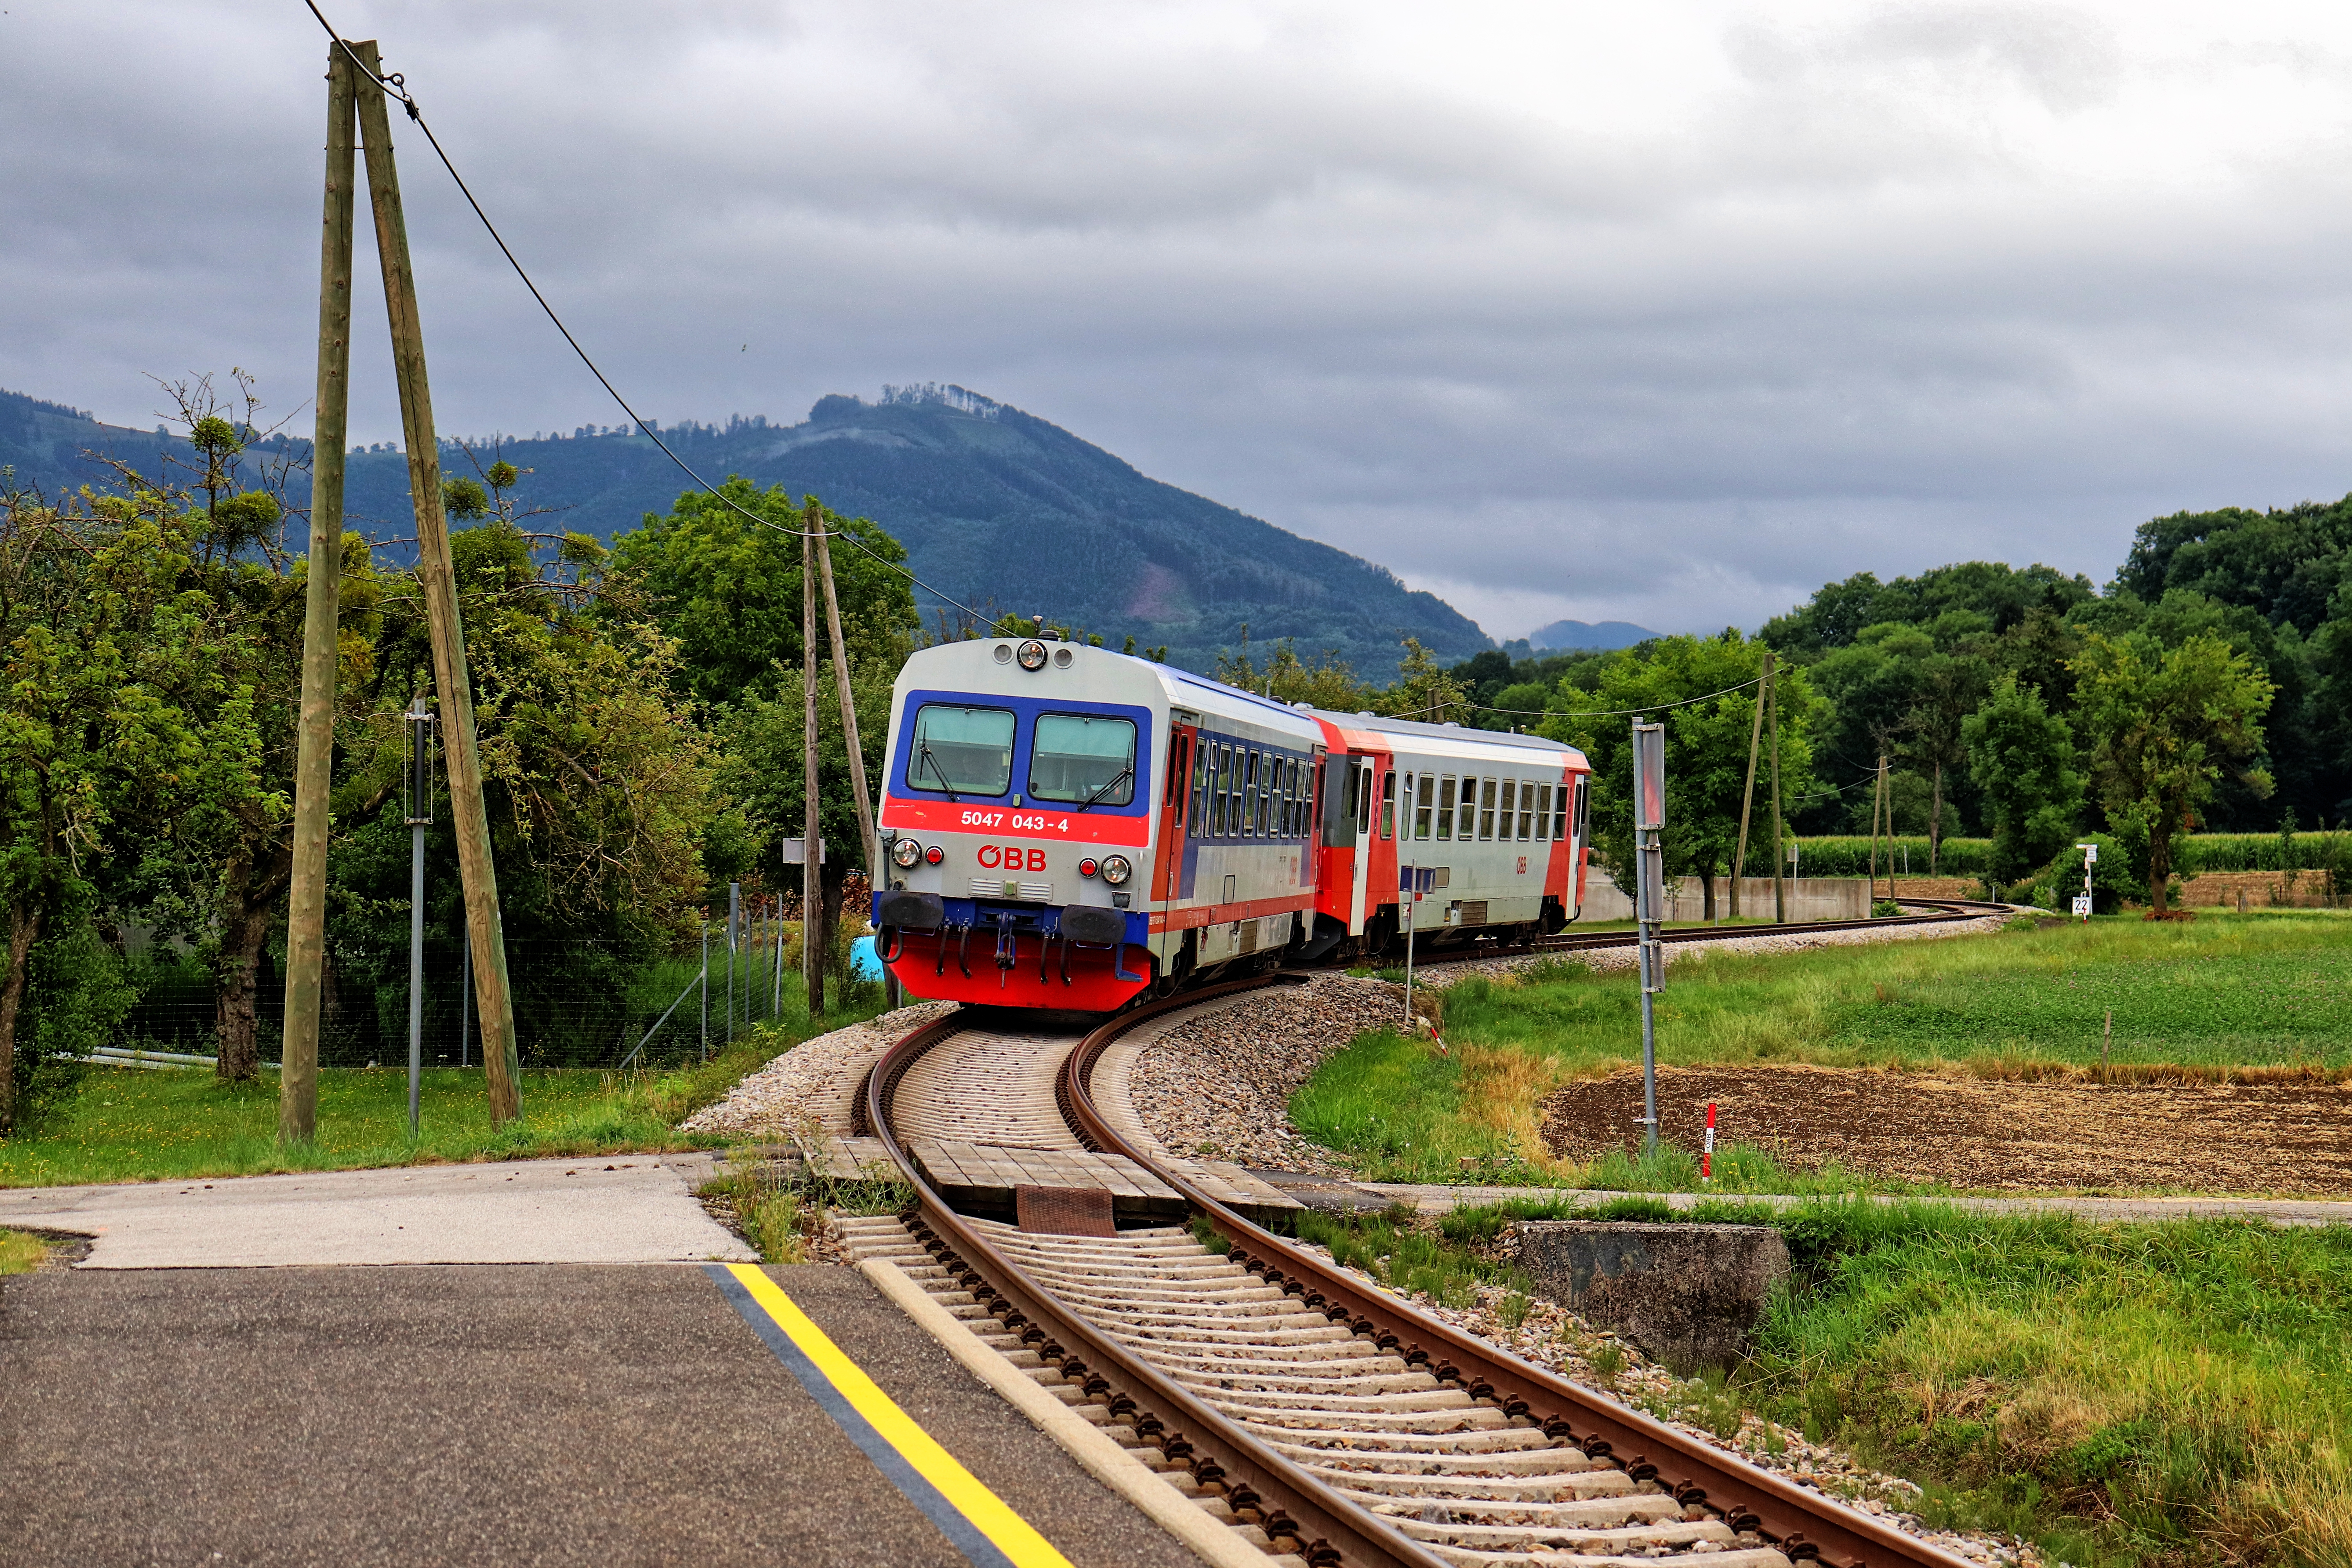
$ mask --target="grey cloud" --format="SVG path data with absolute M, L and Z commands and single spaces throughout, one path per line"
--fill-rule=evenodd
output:
M 2210 85 L 2264 71 L 2325 106 L 2347 73 L 2339 38 L 2214 39 L 2164 55 L 2129 41 L 2126 9 L 1951 5 L 1659 26 L 1697 89 L 1654 111 L 1585 112 L 1576 73 L 1610 68 L 1549 8 L 1528 7 L 1526 51 L 1562 64 L 1559 91 L 1495 92 L 1400 54 L 1367 54 L 1347 7 L 1113 8 L 1075 5 L 430 4 L 335 5 L 352 36 L 377 35 L 481 196 L 577 329 L 652 416 L 797 416 L 821 394 L 951 379 L 1050 417 L 1161 477 L 1387 563 L 1512 636 L 1562 614 L 1676 627 L 1754 624 L 1828 577 L 1986 554 L 2106 574 L 2141 518 L 2179 506 L 2287 501 L 2352 488 L 2344 472 L 2346 113 L 2315 106 L 2165 180 L 2118 163 L 2086 175 L 2033 138 L 2088 135 L 2155 90 L 2193 108 Z M 0 19 L 0 168 L 11 205 L 0 265 L 1 382 L 144 424 L 157 402 L 140 374 L 247 364 L 282 407 L 309 395 L 324 43 L 298 5 L 33 5 Z M 442 420 L 452 430 L 562 428 L 615 417 L 482 237 L 412 128 L 397 123 Z M 369 310 L 357 339 L 355 418 L 369 439 L 394 429 L 380 319 Z

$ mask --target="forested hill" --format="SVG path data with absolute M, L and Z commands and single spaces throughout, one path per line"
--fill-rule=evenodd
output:
M 665 426 L 662 436 L 714 483 L 730 473 L 818 496 L 840 512 L 871 517 L 907 545 L 917 574 L 984 614 L 1040 613 L 1107 637 L 1169 646 L 1172 663 L 1204 669 L 1247 628 L 1253 645 L 1295 638 L 1302 657 L 1334 648 L 1364 677 L 1391 679 L 1403 637 L 1411 634 L 1444 658 L 1458 660 L 1492 645 L 1477 626 L 1431 594 L 1411 591 L 1387 569 L 1142 475 L 1123 460 L 1038 417 L 957 388 L 890 389 L 877 405 L 837 395 L 820 400 L 804 424 L 782 427 L 760 419 Z M 541 525 L 611 537 L 668 508 L 688 482 L 645 437 L 589 427 L 506 440 L 502 456 L 530 474 L 520 491 L 525 505 L 564 508 Z M 156 434 L 99 425 L 70 409 L 0 393 L 0 460 L 44 486 L 94 477 L 78 453 L 101 449 L 152 472 L 164 442 Z M 410 531 L 404 458 L 390 449 L 353 455 L 346 503 L 352 525 L 383 534 Z M 472 465 L 454 447 L 444 455 L 445 473 L 465 475 Z

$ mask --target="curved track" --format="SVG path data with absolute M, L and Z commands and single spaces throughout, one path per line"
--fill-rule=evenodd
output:
M 1313 1567 L 1529 1563 L 1647 1568 L 1666 1557 L 1704 1558 L 1712 1568 L 1782 1568 L 1810 1559 L 1850 1568 L 1962 1568 L 1962 1560 L 1464 1334 L 1229 1209 L 1182 1168 L 1144 1155 L 1093 1100 L 1092 1072 L 1107 1049 L 1128 1032 L 1270 982 L 1255 979 L 1206 987 L 1081 1028 L 1022 1030 L 954 1016 L 912 1032 L 883 1057 L 863 1086 L 863 1119 L 918 1194 L 906 1217 L 843 1223 L 853 1254 L 898 1261 L 985 1339 L 1210 1510 L 1282 1559 Z M 940 1136 L 1020 1139 L 1019 1148 L 1092 1152 L 1124 1161 L 1181 1195 L 1194 1223 L 1096 1237 L 1040 1234 L 958 1213 L 936 1191 L 905 1141 Z

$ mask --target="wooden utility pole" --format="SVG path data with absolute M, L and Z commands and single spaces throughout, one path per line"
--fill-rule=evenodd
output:
M 1740 881 L 1743 874 L 1749 831 L 1750 816 L 1762 732 L 1766 696 L 1771 679 L 1773 653 L 1769 647 L 1763 650 L 1751 731 L 1751 748 L 1747 768 L 1737 847 L 1730 878 L 1729 915 L 1736 921 L 1740 916 Z
M 812 501 L 804 526 L 814 531 L 828 618 L 835 682 L 839 697 L 852 784 L 859 825 L 861 850 L 866 869 L 869 893 L 887 885 L 889 869 L 881 854 L 867 784 L 845 650 L 845 644 L 829 550 L 829 536 L 822 508 Z M 894 1007 L 899 1000 L 895 973 L 886 969 L 884 980 L 887 1002 Z
M 1882 752 L 1874 777 L 1870 833 L 1869 900 L 1874 903 L 1877 896 L 1876 876 L 1880 825 L 1885 785 L 1885 759 Z
M 1883 753 L 1879 757 L 1877 789 L 1880 810 L 1884 815 L 1888 871 L 1887 895 L 1890 901 L 1895 896 L 1895 854 L 1891 789 L 1891 783 L 1888 773 L 1888 758 Z M 1874 817 L 1874 836 L 1879 824 Z M 1875 898 L 1874 877 L 1872 895 Z
M 817 662 L 815 598 L 814 524 L 804 523 L 803 537 L 803 612 L 804 761 L 803 956 L 809 1017 L 814 1020 L 824 1012 L 824 913 L 821 891 Z
M 278 1134 L 281 1142 L 306 1143 L 315 1137 L 328 833 L 338 655 L 341 513 L 345 474 L 356 155 L 353 72 L 349 58 L 338 45 L 328 53 L 329 94 L 311 500 L 307 553 L 306 612 L 299 716 Z
M 446 762 L 482 1033 L 487 1086 L 494 1127 L 519 1115 L 519 1055 L 464 638 L 450 555 L 419 313 L 389 128 L 386 95 L 374 79 L 382 75 L 374 44 L 352 44 L 362 74 L 356 85 L 359 117 L 393 344 L 418 539 L 418 576 L 426 611 L 444 733 Z
M 1781 790 L 1780 766 L 1780 738 L 1777 700 L 1777 668 L 1768 665 L 1766 694 L 1769 736 L 1769 763 L 1771 801 L 1775 921 L 1783 923 L 1787 921 L 1782 839 Z

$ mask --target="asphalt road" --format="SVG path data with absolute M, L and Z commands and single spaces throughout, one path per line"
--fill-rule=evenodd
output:
M 520 1266 L 43 1271 L 0 1281 L 0 1560 L 15 1568 L 110 1568 L 114 1564 L 515 1564 L 881 1565 L 951 1568 L 964 1560 L 808 1397 L 697 1267 Z M 810 1265 L 768 1272 L 916 1420 L 1081 1568 L 1192 1564 L 1192 1557 L 982 1386 L 854 1271 Z

